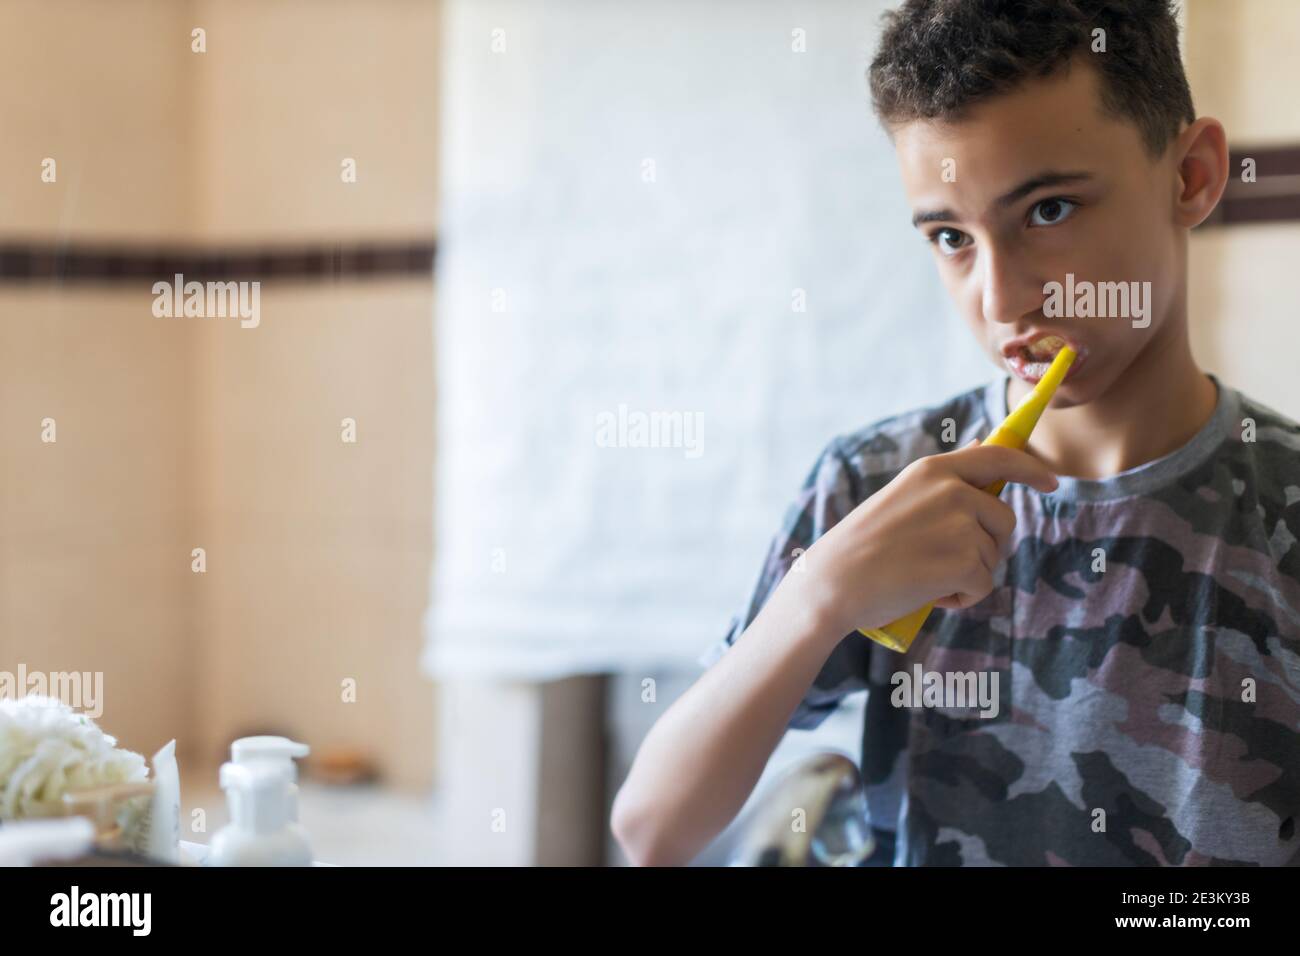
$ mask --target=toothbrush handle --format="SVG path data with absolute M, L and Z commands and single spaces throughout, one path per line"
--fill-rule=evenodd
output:
M 917 610 L 877 629 L 858 629 L 859 633 L 888 648 L 900 652 L 906 652 L 928 617 L 934 606 L 932 602 Z M 1007 482 L 999 480 L 984 488 L 987 493 L 998 496 Z
M 1060 349 L 1048 369 L 1029 394 L 981 444 L 1023 449 L 1027 445 L 1030 434 L 1076 357 L 1075 351 L 1067 345 Z M 893 650 L 906 652 L 923 625 L 933 607 L 932 603 L 878 629 L 858 629 L 861 634 Z M 991 494 L 998 496 L 1007 482 L 1000 480 L 982 489 Z
M 933 608 L 933 603 L 928 603 L 923 607 L 880 628 L 872 629 L 858 629 L 859 633 L 888 648 L 900 652 L 906 652 Z

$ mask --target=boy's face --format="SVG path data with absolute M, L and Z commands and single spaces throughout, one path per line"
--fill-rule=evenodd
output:
M 1101 114 L 1098 74 L 1083 60 L 1049 77 L 1028 81 L 1012 92 L 979 102 L 956 122 L 914 120 L 893 131 L 904 187 L 919 229 L 931 243 L 941 277 L 954 302 L 996 364 L 1026 383 L 1037 381 L 1061 340 L 1049 338 L 1026 349 L 1021 345 L 1045 333 L 1067 340 L 1080 353 L 1054 400 L 1054 407 L 1084 404 L 1106 393 L 1143 350 L 1177 332 L 1182 270 L 1182 232 L 1173 215 L 1180 184 L 1171 151 L 1153 160 L 1133 123 Z M 1047 283 L 1061 283 L 1060 304 L 1074 310 L 1048 318 Z M 1125 283 L 1133 293 L 1122 316 L 1122 302 L 1103 283 Z M 1080 297 L 1085 283 L 1094 283 L 1093 317 L 1078 316 L 1087 306 Z

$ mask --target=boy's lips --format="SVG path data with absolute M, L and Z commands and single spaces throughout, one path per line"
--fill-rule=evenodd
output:
M 1072 339 L 1057 333 L 1040 330 L 1017 337 L 1003 344 L 1000 349 L 1006 365 L 1017 377 L 1034 384 L 1042 377 L 1061 348 L 1067 344 L 1076 352 L 1076 356 L 1063 381 L 1067 381 L 1074 377 L 1085 363 L 1088 350 Z

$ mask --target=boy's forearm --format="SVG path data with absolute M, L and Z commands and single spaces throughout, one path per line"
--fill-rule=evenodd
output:
M 752 791 L 797 706 L 843 634 L 817 610 L 802 582 L 786 577 L 740 639 L 660 718 L 643 742 L 615 802 L 612 818 L 613 831 L 632 861 L 642 865 L 685 864 L 730 823 Z

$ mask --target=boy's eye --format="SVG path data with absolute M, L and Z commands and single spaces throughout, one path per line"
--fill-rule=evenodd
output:
M 965 234 L 958 230 L 950 228 L 944 228 L 936 231 L 930 235 L 929 241 L 937 246 L 944 255 L 950 256 L 956 253 L 965 244 L 964 240 L 968 238 Z
M 1037 203 L 1031 211 L 1030 220 L 1030 225 L 1039 226 L 1049 226 L 1058 224 L 1068 218 L 1077 207 L 1077 204 L 1069 200 L 1061 198 L 1050 198 Z

